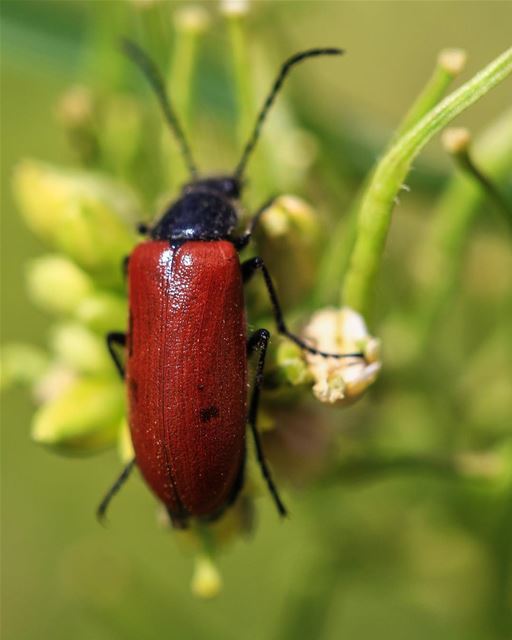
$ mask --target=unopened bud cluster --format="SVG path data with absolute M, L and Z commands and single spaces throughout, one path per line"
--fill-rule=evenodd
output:
M 24 345 L 13 345 L 4 350 L 3 360 L 5 384 L 23 381 L 32 384 L 34 397 L 39 406 L 34 415 L 32 433 L 34 440 L 64 453 L 91 453 L 115 444 L 123 434 L 124 390 L 110 361 L 105 345 L 105 332 L 112 330 L 122 330 L 126 323 L 127 305 L 123 288 L 122 261 L 135 244 L 134 222 L 141 216 L 137 198 L 128 188 L 104 176 L 88 171 L 62 169 L 27 159 L 16 167 L 13 178 L 14 194 L 20 211 L 29 227 L 51 248 L 53 252 L 31 260 L 26 271 L 28 293 L 36 305 L 53 316 L 55 321 L 49 335 L 49 353 L 42 354 Z

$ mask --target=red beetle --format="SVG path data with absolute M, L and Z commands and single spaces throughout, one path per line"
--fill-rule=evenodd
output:
M 127 52 L 143 71 L 155 90 L 166 118 L 178 140 L 192 176 L 178 200 L 174 202 L 152 228 L 141 228 L 150 239 L 137 246 L 128 259 L 129 333 L 112 333 L 107 336 L 108 348 L 120 373 L 126 382 L 129 408 L 129 422 L 135 455 L 99 506 L 98 516 L 103 517 L 111 500 L 136 464 L 152 490 L 167 509 L 175 527 L 185 527 L 190 519 L 214 520 L 234 501 L 243 485 L 246 446 L 245 441 L 246 423 L 251 429 L 261 470 L 280 514 L 285 515 L 286 511 L 274 484 L 261 447 L 256 421 L 266 351 L 270 336 L 266 329 L 259 329 L 247 339 L 243 285 L 258 269 L 262 272 L 270 297 L 278 331 L 308 351 L 326 356 L 353 357 L 362 354 L 325 354 L 306 344 L 287 330 L 271 278 L 261 258 L 255 257 L 240 264 L 238 252 L 246 246 L 260 216 L 271 205 L 272 199 L 256 213 L 244 234 L 236 236 L 237 208 L 245 166 L 258 138 L 261 126 L 284 79 L 292 66 L 310 56 L 342 54 L 339 49 L 313 49 L 294 55 L 284 64 L 262 109 L 238 167 L 230 177 L 199 179 L 187 144 L 164 89 L 164 84 L 154 65 L 136 45 L 127 42 Z M 254 351 L 259 352 L 251 399 L 247 402 L 248 388 L 247 357 Z M 120 357 L 114 345 L 126 346 L 126 365 Z

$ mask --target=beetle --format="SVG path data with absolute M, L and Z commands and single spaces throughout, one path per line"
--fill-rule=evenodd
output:
M 181 127 L 171 105 L 162 77 L 152 60 L 133 42 L 125 42 L 125 50 L 141 70 L 154 90 L 166 120 L 177 140 L 191 176 L 178 199 L 172 203 L 154 225 L 139 227 L 148 239 L 136 246 L 126 262 L 129 302 L 129 324 L 127 333 L 113 332 L 107 335 L 107 346 L 127 389 L 129 426 L 135 454 L 100 504 L 97 513 L 102 520 L 111 501 L 136 465 L 153 492 L 166 508 L 173 525 L 178 528 L 186 528 L 191 519 L 210 521 L 219 517 L 236 499 L 243 485 L 246 450 L 246 426 L 250 428 L 259 465 L 279 515 L 286 516 L 286 509 L 279 495 L 264 454 L 257 427 L 257 416 L 266 353 L 271 333 L 262 327 L 247 338 L 243 286 L 257 272 L 261 272 L 268 292 L 278 331 L 308 352 L 327 357 L 363 357 L 361 353 L 335 354 L 319 351 L 288 330 L 272 279 L 262 259 L 256 256 L 240 263 L 238 254 L 249 242 L 260 217 L 268 210 L 275 198 L 268 200 L 254 215 L 244 233 L 237 235 L 238 207 L 245 169 L 269 110 L 289 71 L 301 61 L 317 56 L 342 54 L 343 50 L 331 48 L 312 49 L 295 54 L 283 64 L 258 116 L 251 136 L 232 175 L 200 178 Z M 251 396 L 248 401 L 248 356 L 258 353 Z M 120 348 L 125 349 L 126 357 L 121 357 Z

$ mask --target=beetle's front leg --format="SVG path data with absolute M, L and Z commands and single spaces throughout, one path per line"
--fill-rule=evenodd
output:
M 125 377 L 125 369 L 120 357 L 119 356 L 114 347 L 115 345 L 125 347 L 127 342 L 127 337 L 126 333 L 122 332 L 111 332 L 107 334 L 106 339 L 107 347 L 114 363 L 122 379 L 126 378 Z
M 267 268 L 264 263 L 262 257 L 255 257 L 248 260 L 241 265 L 244 283 L 248 281 L 257 270 L 261 271 L 270 299 L 274 316 L 279 333 L 283 334 L 300 347 L 310 353 L 326 357 L 343 358 L 351 358 L 358 357 L 363 358 L 364 356 L 361 352 L 340 354 L 324 352 L 317 349 L 309 345 L 298 336 L 289 331 L 286 325 L 275 287 Z
M 255 351 L 259 350 L 259 356 L 257 364 L 253 389 L 249 407 L 248 420 L 255 444 L 257 459 L 263 475 L 276 506 L 278 513 L 282 516 L 286 516 L 287 512 L 274 483 L 268 466 L 265 458 L 257 426 L 257 419 L 261 388 L 263 381 L 263 375 L 266 352 L 270 338 L 270 333 L 265 329 L 260 329 L 251 335 L 247 343 L 247 352 L 248 356 Z

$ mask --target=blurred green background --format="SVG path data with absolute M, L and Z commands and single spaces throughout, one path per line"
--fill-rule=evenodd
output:
M 62 458 L 33 444 L 28 436 L 32 405 L 28 392 L 16 390 L 4 396 L 2 407 L 2 567 L 3 637 L 7 640 L 55 639 L 215 638 L 278 639 L 307 638 L 479 639 L 512 637 L 512 492 L 510 488 L 510 455 L 484 483 L 420 465 L 349 474 L 333 483 L 285 492 L 293 516 L 279 523 L 268 498 L 260 499 L 256 535 L 227 549 L 219 561 L 226 587 L 218 599 L 204 603 L 189 593 L 191 562 L 170 533 L 155 526 L 154 501 L 139 479 L 132 479 L 114 504 L 109 528 L 101 529 L 92 513 L 120 466 L 114 453 L 83 459 Z M 339 216 L 428 76 L 440 49 L 454 45 L 468 50 L 467 78 L 510 45 L 511 3 L 505 2 L 254 2 L 248 24 L 249 46 L 273 69 L 289 53 L 316 45 L 342 45 L 350 54 L 342 61 L 325 61 L 300 70 L 284 98 L 300 123 L 318 138 L 319 152 L 332 166 L 318 161 L 299 194 L 312 199 L 318 196 L 333 216 Z M 329 413 L 328 419 L 342 424 L 349 446 L 362 443 L 371 452 L 409 452 L 490 451 L 492 456 L 510 446 L 510 323 L 512 319 L 510 236 L 500 217 L 488 207 L 478 220 L 465 256 L 462 285 L 442 323 L 437 354 L 417 364 L 412 378 L 397 367 L 384 368 L 382 378 L 359 406 Z M 87 83 L 105 94 L 131 83 L 116 44 L 121 34 L 145 41 L 151 10 L 135 2 L 2 1 L 2 87 L 2 341 L 45 343 L 50 319 L 31 304 L 23 291 L 24 264 L 45 249 L 23 226 L 11 198 L 11 169 L 24 156 L 66 165 L 77 162 L 55 117 L 56 100 L 72 83 Z M 436 141 L 422 156 L 408 182 L 412 188 L 397 210 L 379 289 L 381 303 L 371 332 L 390 336 L 384 347 L 391 363 L 401 337 L 391 320 L 412 286 L 407 274 L 417 240 L 424 233 L 433 204 L 454 169 Z M 228 32 L 215 2 L 206 4 L 214 23 L 204 39 L 193 103 L 195 121 L 190 137 L 201 166 L 212 170 L 232 167 L 239 153 L 231 122 L 235 113 Z M 507 80 L 459 119 L 477 133 L 510 106 L 511 85 Z M 172 45 L 172 12 L 184 3 L 160 4 L 162 42 L 146 42 L 161 58 Z M 149 213 L 158 194 L 149 179 L 144 196 Z M 252 204 L 264 200 L 270 193 L 248 193 Z M 272 144 L 271 126 L 265 144 Z

